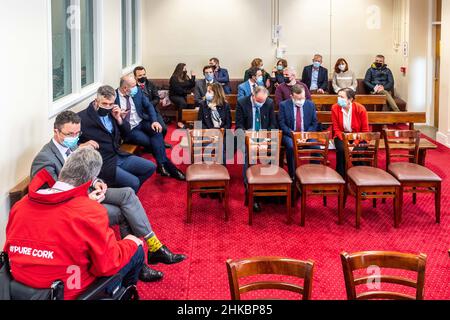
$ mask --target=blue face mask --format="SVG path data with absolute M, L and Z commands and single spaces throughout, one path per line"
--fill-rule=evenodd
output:
M 278 71 L 283 71 L 284 69 L 283 65 L 278 65 L 277 68 Z
M 213 81 L 214 80 L 214 76 L 209 74 L 207 75 L 205 75 L 205 79 L 209 82 Z
M 347 106 L 347 100 L 343 99 L 345 98 L 338 97 L 338 105 L 342 108 L 348 107 Z
M 214 94 L 208 93 L 205 95 L 205 98 L 207 102 L 211 102 L 214 98 Z
M 257 82 L 258 86 L 264 86 L 264 78 L 261 76 L 257 78 Z
M 321 65 L 321 63 L 319 62 L 313 62 L 314 69 L 315 68 L 319 68 Z
M 136 85 L 135 87 L 132 88 L 129 95 L 133 98 L 138 93 L 138 89 Z
M 66 137 L 63 142 L 63 146 L 72 150 L 73 150 L 78 146 L 79 138 L 80 137 Z

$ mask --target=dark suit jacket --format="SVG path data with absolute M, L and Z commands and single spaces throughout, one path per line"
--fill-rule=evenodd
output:
M 202 121 L 202 127 L 205 129 L 214 129 L 214 125 L 212 119 L 212 111 L 207 105 L 207 101 L 201 101 L 198 117 L 198 121 Z M 230 105 L 227 102 L 224 107 L 218 105 L 217 110 L 219 112 L 222 123 L 221 128 L 227 129 L 231 129 L 232 122 Z
M 115 185 L 117 161 L 117 156 L 131 156 L 131 154 L 121 151 L 120 146 L 122 141 L 122 137 L 126 137 L 130 131 L 130 124 L 126 121 L 120 126 L 111 115 L 109 116 L 113 125 L 113 132 L 111 133 L 104 127 L 97 112 L 94 107 L 94 103 L 91 103 L 88 108 L 78 113 L 81 119 L 81 127 L 82 135 L 80 138 L 80 143 L 83 143 L 92 140 L 96 141 L 100 146 L 99 151 L 103 160 L 103 165 L 99 177 L 112 187 Z
M 318 83 L 318 87 L 319 89 L 323 89 L 324 91 L 328 91 L 328 70 L 325 68 L 321 66 L 319 69 Z M 306 84 L 310 90 L 311 87 L 312 79 L 312 74 L 313 66 L 311 65 L 304 68 L 302 76 L 302 82 Z
M 152 123 L 157 122 L 157 118 L 156 111 L 154 107 L 151 103 L 147 97 L 139 87 L 138 86 L 138 91 L 136 95 L 132 98 L 135 105 L 136 111 L 140 117 L 144 120 L 149 121 Z M 120 91 L 116 90 L 116 98 L 115 103 L 120 106 L 120 99 L 119 92 Z
M 195 85 L 194 94 L 195 103 L 196 107 L 200 107 L 202 101 L 205 96 L 207 91 L 207 87 L 206 80 L 197 80 Z M 213 79 L 213 83 L 217 83 L 217 81 Z
M 160 104 L 160 99 L 157 86 L 151 81 L 147 79 L 147 80 L 144 85 L 143 89 L 139 86 L 152 104 L 155 108 L 156 111 L 159 112 L 158 108 L 159 102 Z
M 65 161 L 59 150 L 52 140 L 44 146 L 35 158 L 32 163 L 30 175 L 32 179 L 37 173 L 43 169 L 47 170 L 55 181 L 57 181 L 59 174 L 61 170 L 64 165 Z
M 249 130 L 253 130 L 253 114 L 252 97 L 245 97 L 238 100 L 236 112 L 236 129 Z M 261 108 L 261 130 L 269 130 L 278 129 L 278 127 L 274 110 L 274 103 L 272 99 L 268 98 L 265 104 Z
M 294 103 L 292 98 L 281 103 L 279 107 L 279 126 L 285 136 L 291 137 L 291 132 L 295 131 L 296 127 L 294 115 Z M 312 101 L 306 100 L 303 106 L 303 114 L 304 132 L 316 132 L 318 128 L 318 123 L 316 107 Z
M 230 82 L 228 70 L 223 68 L 219 68 L 221 69 L 216 70 L 214 74 L 215 74 L 215 80 L 222 85 L 224 90 L 225 94 L 231 94 L 232 92 L 231 87 L 230 89 L 229 82 Z

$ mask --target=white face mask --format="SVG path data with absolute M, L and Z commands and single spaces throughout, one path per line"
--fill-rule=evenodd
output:
M 340 66 L 339 64 L 339 68 L 341 71 L 345 71 L 346 67 L 346 65 L 345 64 L 341 64 Z
M 305 101 L 305 99 L 301 99 L 299 100 L 294 100 L 295 105 L 300 107 L 304 105 Z

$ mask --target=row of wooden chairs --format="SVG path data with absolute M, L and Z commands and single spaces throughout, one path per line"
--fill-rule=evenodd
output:
M 418 164 L 419 154 L 420 132 L 413 130 L 383 130 L 386 149 L 386 172 L 378 167 L 378 153 L 381 133 L 344 133 L 344 146 L 347 169 L 345 178 L 329 167 L 328 156 L 330 137 L 328 132 L 318 132 L 292 133 L 297 170 L 294 200 L 299 190 L 301 194 L 301 226 L 305 225 L 307 196 L 321 196 L 327 206 L 327 196 L 338 196 L 338 224 L 342 224 L 346 200 L 349 194 L 356 198 L 356 227 L 360 229 L 362 201 L 371 199 L 375 208 L 379 199 L 394 199 L 394 226 L 398 228 L 402 219 L 403 196 L 405 192 L 413 193 L 413 203 L 416 204 L 416 193 L 435 193 L 435 205 L 436 223 L 440 223 L 441 178 L 425 167 Z M 280 164 L 280 149 L 282 133 L 275 131 L 246 132 L 246 160 L 249 165 L 246 174 L 248 182 L 245 203 L 248 207 L 248 222 L 252 226 L 253 218 L 253 202 L 255 197 L 286 197 L 287 223 L 292 223 L 292 207 L 295 203 L 292 198 L 292 179 Z M 189 136 L 192 164 L 187 171 L 188 192 L 187 221 L 192 222 L 192 193 L 220 193 L 225 200 L 225 219 L 229 218 L 228 197 L 230 176 L 223 164 L 223 130 L 191 130 Z M 406 159 L 410 162 L 393 162 L 394 159 Z
M 355 253 L 351 254 L 344 252 L 340 254 L 342 264 L 347 295 L 348 300 L 390 299 L 405 300 L 424 300 L 424 292 L 425 271 L 427 255 L 423 254 L 418 255 L 393 252 L 372 251 Z M 283 290 L 299 294 L 303 300 L 311 300 L 315 262 L 311 260 L 303 261 L 293 259 L 273 257 L 261 257 L 234 261 L 229 259 L 226 263 L 230 290 L 232 300 L 241 300 L 243 295 L 249 292 L 260 290 Z M 295 277 L 303 280 L 303 285 L 283 280 L 247 281 L 241 286 L 241 279 L 260 275 L 277 275 Z M 381 290 L 381 283 L 394 284 L 415 289 L 415 296 L 401 292 L 397 292 Z M 385 275 L 385 268 L 410 271 L 416 274 L 415 278 Z M 353 273 L 365 269 L 368 276 L 358 276 Z M 367 291 L 363 290 L 365 284 Z

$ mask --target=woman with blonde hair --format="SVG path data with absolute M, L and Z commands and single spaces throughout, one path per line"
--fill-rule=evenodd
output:
M 231 111 L 229 103 L 226 100 L 225 94 L 223 88 L 220 84 L 214 83 L 207 86 L 207 92 L 204 100 L 200 103 L 200 107 L 198 116 L 198 120 L 202 122 L 202 129 L 231 129 Z
M 248 81 L 250 78 L 250 71 L 252 68 L 256 68 L 262 71 L 263 74 L 261 79 L 258 82 L 258 86 L 265 86 L 266 88 L 270 88 L 271 86 L 271 77 L 269 73 L 264 70 L 264 64 L 262 59 L 260 58 L 255 58 L 251 63 L 251 67 L 247 70 L 245 72 L 244 78 L 244 82 Z

